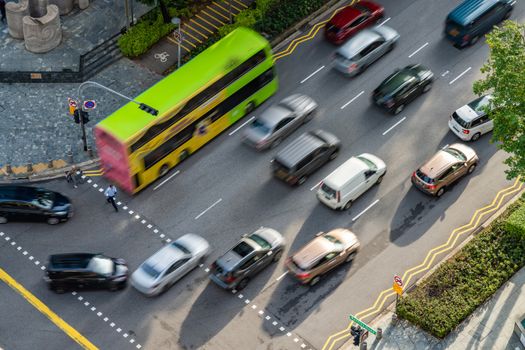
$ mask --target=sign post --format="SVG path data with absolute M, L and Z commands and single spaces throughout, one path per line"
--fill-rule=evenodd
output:
M 397 275 L 394 276 L 393 289 L 396 293 L 396 304 L 397 304 L 399 297 L 403 292 L 403 287 L 404 285 L 401 277 Z

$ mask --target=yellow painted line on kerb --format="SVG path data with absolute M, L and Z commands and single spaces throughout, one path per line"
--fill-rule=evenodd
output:
M 86 338 L 80 334 L 77 330 L 72 327 L 51 310 L 37 298 L 21 285 L 2 269 L 0 267 L 0 280 L 4 282 L 8 285 L 15 291 L 23 297 L 50 320 L 83 348 L 93 350 L 99 349 Z
M 433 262 L 437 255 L 441 254 L 454 248 L 460 235 L 473 230 L 479 225 L 481 218 L 495 211 L 500 208 L 503 202 L 504 198 L 521 190 L 524 184 L 520 182 L 520 176 L 515 181 L 512 186 L 506 188 L 499 191 L 494 198 L 491 204 L 476 210 L 468 224 L 464 225 L 453 230 L 448 239 L 447 242 L 430 250 L 427 254 L 423 262 L 419 265 L 406 270 L 403 276 L 404 284 L 408 285 L 411 279 L 416 275 L 431 268 Z M 381 291 L 372 306 L 356 314 L 356 318 L 364 319 L 380 312 L 388 299 L 396 294 L 391 288 Z M 329 336 L 323 346 L 321 350 L 332 350 L 337 343 L 350 337 L 350 329 L 354 322 L 349 322 L 346 328 Z

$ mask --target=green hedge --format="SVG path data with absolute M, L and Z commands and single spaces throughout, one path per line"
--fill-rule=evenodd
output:
M 159 13 L 154 21 L 140 21 L 119 38 L 118 44 L 122 54 L 128 57 L 135 57 L 144 53 L 152 46 L 159 41 L 159 40 L 170 32 L 174 30 L 175 25 L 168 23 L 169 24 L 163 23 L 162 17 Z
M 453 258 L 445 262 L 430 276 L 426 280 L 398 302 L 397 307 L 397 314 L 439 338 L 443 338 L 491 296 L 518 270 L 525 265 L 525 202 L 522 198 L 507 209 L 500 217 L 463 247 Z M 509 230 L 509 221 L 513 228 Z

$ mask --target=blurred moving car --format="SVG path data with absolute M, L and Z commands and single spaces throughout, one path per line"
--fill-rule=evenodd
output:
M 207 241 L 203 238 L 195 234 L 188 233 L 179 238 L 162 248 L 150 257 L 135 270 L 131 277 L 131 284 L 140 292 L 148 296 L 154 296 L 166 291 L 176 282 L 204 261 L 209 251 L 210 247 Z
M 483 35 L 491 30 L 494 26 L 510 17 L 516 0 L 465 0 L 447 15 L 445 26 L 445 36 L 456 46 L 460 48 L 470 45 L 474 45 L 479 39 Z
M 416 188 L 426 193 L 440 198 L 449 186 L 462 177 L 473 172 L 477 165 L 479 159 L 475 151 L 471 148 L 465 145 L 457 143 L 446 147 L 440 150 L 427 162 L 413 173 L 411 179 Z
M 308 96 L 299 94 L 295 94 L 284 99 L 277 104 L 272 106 L 266 110 L 250 124 L 248 128 L 245 130 L 243 139 L 245 143 L 256 148 L 258 150 L 262 150 L 271 147 L 275 147 L 280 144 L 282 140 L 298 128 L 298 127 L 312 119 L 318 106 L 316 102 Z
M 335 170 L 322 181 L 317 192 L 317 198 L 324 204 L 333 209 L 347 210 L 357 198 L 373 186 L 382 182 L 383 177 L 386 172 L 386 165 L 379 157 L 366 153 L 360 155 L 349 159 Z
M 345 7 L 329 20 L 325 27 L 325 36 L 327 40 L 337 45 L 343 43 L 348 38 L 363 29 L 377 22 L 383 18 L 384 14 L 384 8 L 380 5 L 370 1 L 361 1 Z
M 80 253 L 71 253 L 67 254 L 60 254 L 50 255 L 44 278 L 50 289 L 58 293 L 62 293 L 71 288 L 83 287 L 90 288 L 105 288 L 113 291 L 124 288 L 127 284 L 128 270 L 125 260 L 118 258 L 109 257 L 102 254 Z
M 372 97 L 375 104 L 386 109 L 391 113 L 396 115 L 402 112 L 407 104 L 420 95 L 427 92 L 431 89 L 433 80 L 433 73 L 427 68 L 419 64 L 407 65 L 402 69 L 398 69 L 384 80 L 373 92 Z
M 262 227 L 248 235 L 243 235 L 242 239 L 231 249 L 215 261 L 210 267 L 209 278 L 219 286 L 225 289 L 233 289 L 240 290 L 246 287 L 251 278 L 252 278 L 271 263 L 279 260 L 282 255 L 285 243 L 284 237 L 277 231 L 270 228 Z
M 323 275 L 337 266 L 343 263 L 352 261 L 355 257 L 359 249 L 360 244 L 355 234 L 347 229 L 339 228 L 326 233 L 322 232 L 318 233 L 314 239 L 286 260 L 286 265 L 290 273 L 302 284 L 308 284 L 312 286 L 318 283 Z
M 9 221 L 45 221 L 49 224 L 53 225 L 63 221 L 67 221 L 73 214 L 73 208 L 69 198 L 57 192 L 51 191 L 43 188 L 17 185 L 8 185 L 4 186 L 0 186 L 0 225 Z
M 487 115 L 486 109 L 490 107 L 491 95 L 486 95 L 478 98 L 458 109 L 450 116 L 448 124 L 451 131 L 464 141 L 477 141 L 480 137 L 480 136 L 493 130 L 493 122 L 489 115 Z
M 334 159 L 338 156 L 341 143 L 339 139 L 331 133 L 318 129 L 303 134 L 293 141 L 278 153 L 272 161 L 272 169 L 274 176 L 292 185 L 300 185 L 304 183 L 310 175 L 327 162 Z
M 348 76 L 354 76 L 363 72 L 367 67 L 387 53 L 391 51 L 394 47 L 400 35 L 393 29 L 386 26 L 375 26 L 371 28 L 363 30 L 347 41 L 346 43 L 336 50 L 333 61 L 333 68 Z

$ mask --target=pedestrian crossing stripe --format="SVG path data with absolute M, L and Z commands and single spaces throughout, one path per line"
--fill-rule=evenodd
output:
M 190 33 L 186 31 L 183 29 L 181 29 L 182 32 L 187 35 L 191 37 L 197 41 L 202 44 L 203 42 L 199 39 Z
M 249 7 L 245 4 L 239 1 L 235 0 L 232 1 L 234 1 L 238 4 L 245 8 L 247 8 Z
M 216 29 L 219 30 L 219 27 L 218 27 L 207 20 L 203 18 L 197 14 L 195 16 L 200 19 L 206 23 L 210 25 Z
M 229 21 L 229 18 L 227 17 L 223 14 L 217 11 L 208 5 L 207 4 L 207 8 L 214 12 L 223 18 L 227 21 Z
M 191 22 L 197 25 L 205 30 L 211 34 L 215 34 L 212 31 L 200 24 L 194 20 L 192 19 L 190 19 L 190 23 Z
M 171 42 L 177 45 L 179 44 L 179 42 L 169 36 L 166 38 Z M 186 51 L 191 52 L 191 50 L 189 49 L 181 43 L 180 42 L 181 47 L 185 49 Z
M 231 0 L 229 0 L 229 6 L 230 6 L 239 12 L 241 12 L 242 9 L 241 9 L 237 7 L 231 3 Z
M 217 17 L 213 16 L 205 11 L 203 9 L 201 12 L 211 18 L 220 23 L 221 25 L 225 25 L 226 23 L 218 19 Z
M 208 38 L 208 36 L 202 33 L 198 30 L 196 29 L 188 23 L 186 23 L 186 26 L 206 39 Z
M 230 11 L 226 9 L 216 2 L 214 0 L 213 3 L 214 4 L 223 10 L 227 13 L 230 13 Z

